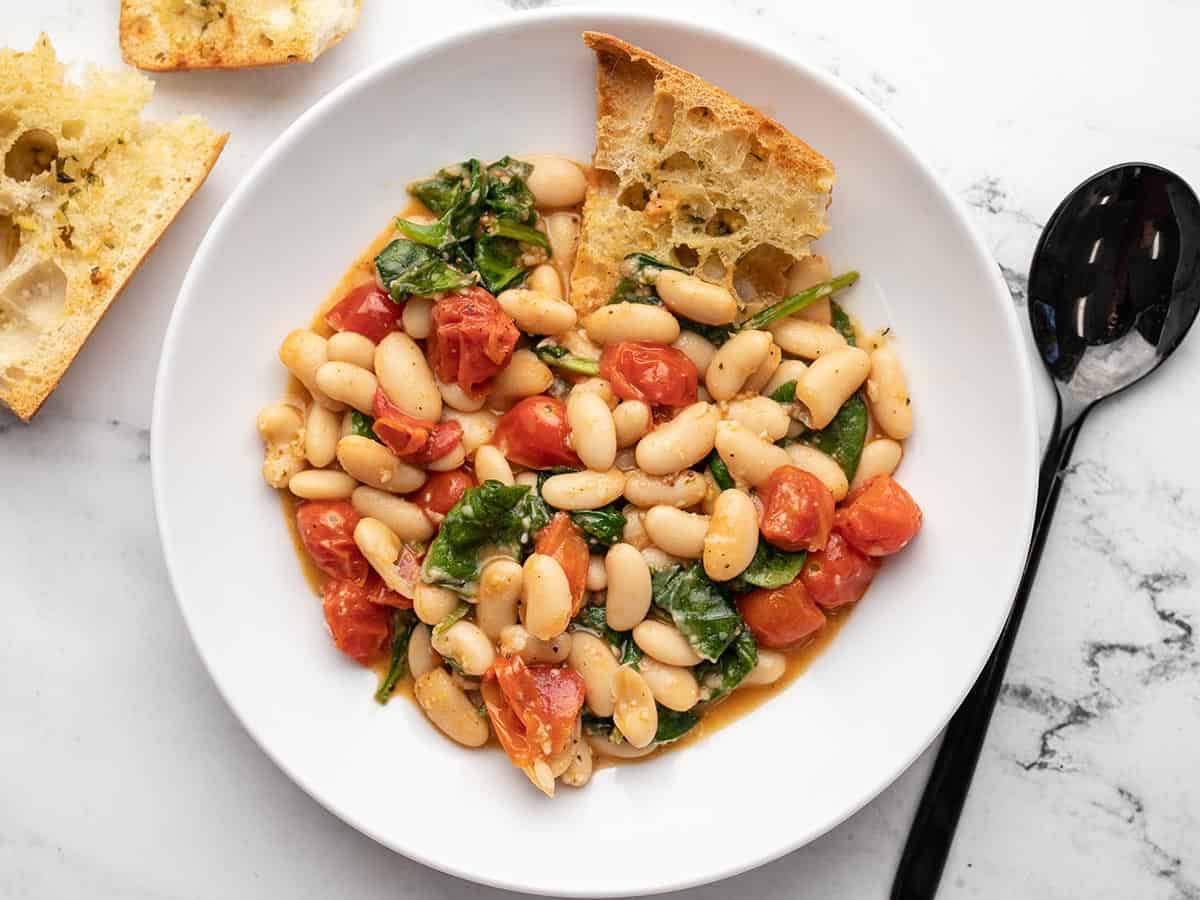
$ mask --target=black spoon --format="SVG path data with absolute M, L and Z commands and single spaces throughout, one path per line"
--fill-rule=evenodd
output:
M 1060 204 L 1043 231 L 1030 268 L 1028 310 L 1036 345 L 1058 393 L 1055 422 L 1040 470 L 1034 530 L 1024 570 L 1010 615 L 987 665 L 950 723 L 913 822 L 892 889 L 891 900 L 921 900 L 934 897 L 985 736 L 1053 516 L 1063 474 L 1086 414 L 1099 402 L 1136 383 L 1156 369 L 1180 344 L 1200 309 L 1200 202 L 1189 186 L 1172 172 L 1150 164 L 1134 163 L 1108 168 L 1083 183 Z

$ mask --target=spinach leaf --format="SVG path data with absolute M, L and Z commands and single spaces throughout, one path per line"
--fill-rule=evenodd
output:
M 849 316 L 839 304 L 831 300 L 831 321 L 832 325 L 846 340 L 850 346 L 857 346 L 854 328 Z
M 507 155 L 487 166 L 488 181 L 485 196 L 485 205 L 503 218 L 508 218 L 521 223 L 532 223 L 536 216 L 534 212 L 534 198 L 527 186 L 527 180 L 534 168 L 531 164 L 514 159 Z
M 658 703 L 657 707 L 658 717 L 658 727 L 655 735 L 654 742 L 663 744 L 675 741 L 682 737 L 693 729 L 701 719 L 698 715 L 690 711 L 682 712 L 671 710 Z
M 443 634 L 457 622 L 464 618 L 470 610 L 470 605 L 462 601 L 456 608 L 433 628 L 432 633 L 435 637 Z
M 541 361 L 552 368 L 557 368 L 567 371 L 590 376 L 599 375 L 599 362 L 574 355 L 551 339 L 547 339 L 538 343 L 534 348 L 534 352 Z
M 681 329 L 692 332 L 704 338 L 716 346 L 721 346 L 731 338 L 738 328 L 732 324 L 726 325 L 713 325 L 698 323 L 677 315 Z
M 432 178 L 410 184 L 407 190 L 436 216 L 441 216 L 452 208 L 456 203 L 463 190 L 462 176 L 449 169 L 442 169 Z
M 406 239 L 396 239 L 387 245 L 374 259 L 380 282 L 387 290 L 394 301 L 399 302 L 411 294 L 422 296 L 449 291 L 475 284 L 475 276 L 457 270 L 442 259 L 433 249 Z
M 769 398 L 780 403 L 791 403 L 795 401 L 796 380 L 792 380 L 784 383 L 769 395 Z
M 737 638 L 722 654 L 716 662 L 701 662 L 692 670 L 700 686 L 702 702 L 712 702 L 735 689 L 757 664 L 758 657 L 757 644 L 751 632 L 747 628 Z
M 626 522 L 625 517 L 616 504 L 613 503 L 596 510 L 574 511 L 570 513 L 571 519 L 581 530 L 590 550 L 594 552 L 603 551 L 621 540 Z
M 617 632 L 607 625 L 605 608 L 597 606 L 586 606 L 573 621 L 574 628 L 589 632 L 607 641 L 616 652 L 621 665 L 630 665 L 636 669 L 641 661 L 643 654 L 632 638 L 632 631 Z
M 703 659 L 715 661 L 744 628 L 743 621 L 722 589 L 706 576 L 700 563 L 694 563 L 686 568 L 676 565 L 655 571 L 652 576 L 652 591 L 654 604 L 670 614 L 676 626 Z
M 517 240 L 522 243 L 529 244 L 550 251 L 550 246 L 547 236 L 532 226 L 522 224 L 513 220 L 501 218 L 494 223 L 489 229 L 490 233 L 503 237 Z
M 394 225 L 407 239 L 419 244 L 436 249 L 442 249 L 455 241 L 446 223 L 439 221 L 428 224 L 423 224 L 403 219 L 397 218 Z
M 851 271 L 801 291 L 763 309 L 740 325 L 742 330 L 763 329 L 778 320 L 793 314 L 834 293 L 850 286 L 858 280 L 859 272 Z
M 731 581 L 731 590 L 736 593 L 748 591 L 758 588 L 778 588 L 790 583 L 797 577 L 803 567 L 806 557 L 805 551 L 789 552 L 775 547 L 764 539 L 760 539 L 754 556 L 750 564 L 741 574 Z
M 811 431 L 802 436 L 801 440 L 834 458 L 842 468 L 848 480 L 852 480 L 857 470 L 865 442 L 868 424 L 867 406 L 860 393 L 854 393 L 843 405 L 830 423 L 821 431 Z
M 381 439 L 374 433 L 373 426 L 374 421 L 373 417 L 366 415 L 356 410 L 351 410 L 351 434 L 369 438 L 377 442 L 382 443 Z
M 581 728 L 584 733 L 593 736 L 610 737 L 616 729 L 612 717 L 601 717 L 585 711 L 581 716 Z
M 473 264 L 485 287 L 492 293 L 496 294 L 522 280 L 525 274 L 525 268 L 519 262 L 521 254 L 519 242 L 510 238 L 497 235 L 484 235 L 475 241 Z
M 735 483 L 726 465 L 715 449 L 710 455 L 708 459 L 708 468 L 714 479 L 718 487 L 722 490 L 726 490 L 734 487 Z
M 375 695 L 376 702 L 386 704 L 393 692 L 396 684 L 407 670 L 407 651 L 412 632 L 417 622 L 416 617 L 409 610 L 396 609 L 392 619 L 392 637 L 390 663 L 385 675 L 381 680 Z

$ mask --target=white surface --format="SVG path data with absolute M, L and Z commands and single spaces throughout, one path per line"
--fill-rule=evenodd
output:
M 1036 424 L 1017 320 L 995 264 L 962 224 L 961 213 L 921 169 L 875 109 L 841 86 L 711 32 L 637 18 L 554 11 L 462 38 L 367 73 L 307 114 L 263 159 L 224 209 L 195 256 L 166 338 L 152 434 L 152 463 L 167 563 L 199 650 L 233 710 L 272 757 L 328 808 L 389 845 L 438 868 L 497 885 L 552 894 L 609 895 L 676 889 L 741 871 L 794 848 L 838 823 L 892 781 L 933 739 L 973 681 L 1005 620 L 1027 547 L 1036 477 Z M 334 653 L 282 526 L 278 498 L 256 478 L 263 452 L 249 426 L 261 405 L 275 401 L 286 379 L 275 353 L 282 335 L 305 322 L 348 262 L 406 201 L 405 181 L 475 153 L 488 160 L 529 147 L 587 158 L 594 143 L 594 58 L 577 37 L 587 27 L 621 34 L 753 101 L 773 103 L 782 122 L 798 129 L 839 164 L 840 184 L 832 231 L 820 244 L 839 270 L 852 264 L 870 275 L 845 301 L 871 327 L 891 326 L 898 336 L 923 425 L 906 449 L 903 482 L 921 502 L 927 523 L 920 542 L 888 566 L 831 648 L 781 697 L 696 747 L 635 768 L 605 770 L 583 791 L 563 790 L 548 804 L 500 754 L 472 754 L 450 746 L 404 703 L 381 710 L 368 699 L 375 678 Z M 521 115 L 499 106 L 464 121 L 458 108 L 466 96 L 521 97 Z M 370 130 L 373 150 L 351 167 L 328 168 L 350 134 Z M 421 776 L 402 785 L 380 780 L 379 754 L 406 756 Z M 968 493 L 958 486 L 973 473 L 958 448 L 963 433 L 987 435 L 970 460 L 991 476 Z M 972 520 L 979 506 L 988 508 L 998 537 L 982 547 L 954 524 Z M 452 836 L 467 820 L 489 838 L 464 857 Z M 735 830 L 723 827 L 744 815 L 746 797 L 771 797 L 775 804 Z M 623 862 L 581 874 L 577 849 L 583 841 L 600 857 Z M 413 141 L 407 117 L 421 108 L 431 141 Z M 964 604 L 959 585 L 981 575 L 987 579 Z M 950 317 L 944 307 L 965 294 L 979 299 Z M 969 380 L 957 377 L 984 352 L 988 363 Z M 223 496 L 219 518 L 203 513 L 214 496 Z M 777 765 L 746 766 L 759 753 Z M 401 113 L 390 120 L 377 115 L 391 104 Z M 524 854 L 531 844 L 540 848 L 536 866 Z M 284 251 L 287 265 L 261 264 Z M 423 815 L 403 815 L 398 799 Z M 508 68 L 506 56 L 531 60 Z
M 162 113 L 201 110 L 234 135 L 213 176 L 115 307 L 31 428 L 0 417 L 0 590 L 5 616 L 0 651 L 0 897 L 267 897 L 492 898 L 502 895 L 432 871 L 384 849 L 324 812 L 277 770 L 236 723 L 198 662 L 166 583 L 152 515 L 147 458 L 152 381 L 163 330 L 188 261 L 220 203 L 274 136 L 316 98 L 367 63 L 460 22 L 513 12 L 497 1 L 414 4 L 370 0 L 359 29 L 314 66 L 266 72 L 160 75 L 156 108 Z M 1191 631 L 1200 611 L 1194 546 L 1200 519 L 1200 479 L 1192 450 L 1199 431 L 1190 399 L 1200 366 L 1195 337 L 1153 380 L 1094 414 L 1080 441 L 1013 664 L 943 883 L 943 897 L 1138 898 L 1173 900 L 1200 897 L 1200 789 L 1194 760 L 1200 740 L 1200 660 Z M 840 76 L 887 112 L 973 209 L 1023 308 L 1023 275 L 1040 224 L 1070 186 L 1106 164 L 1140 157 L 1160 162 L 1200 184 L 1200 151 L 1193 126 L 1200 90 L 1189 65 L 1200 12 L 1177 2 L 1057 4 L 1019 0 L 991 10 L 933 0 L 918 4 L 827 3 L 816 20 L 808 7 L 779 2 L 686 4 L 684 16 L 750 34 Z M 878 799 L 825 838 L 760 870 L 682 895 L 691 900 L 737 897 L 848 900 L 885 896 L 932 752 Z M 116 0 L 45 0 L 6 9 L 3 43 L 25 47 L 45 28 L 67 58 L 116 62 Z M 370 138 L 348 142 L 346 165 Z M 406 758 L 387 760 L 403 783 Z

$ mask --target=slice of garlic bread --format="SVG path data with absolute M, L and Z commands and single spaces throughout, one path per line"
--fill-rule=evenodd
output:
M 586 31 L 583 41 L 597 53 L 597 134 L 593 176 L 584 205 L 580 248 L 571 279 L 571 303 L 584 312 L 606 302 L 620 276 L 621 261 L 630 252 L 644 252 L 737 291 L 744 300 L 777 296 L 784 291 L 783 273 L 792 262 L 810 254 L 809 243 L 826 231 L 826 215 L 834 182 L 833 164 L 773 120 L 693 74 L 610 35 Z
M 52 391 L 105 311 L 208 173 L 228 138 L 215 132 L 197 116 L 160 123 L 142 122 L 140 112 L 154 90 L 151 81 L 132 70 L 89 70 L 83 84 L 70 83 L 45 34 L 28 53 L 0 48 L 0 317 L 0 400 L 27 422 Z
M 342 39 L 357 24 L 362 0 L 120 0 L 120 43 L 125 61 L 139 68 L 152 71 L 270 66 L 313 61 L 325 50 Z

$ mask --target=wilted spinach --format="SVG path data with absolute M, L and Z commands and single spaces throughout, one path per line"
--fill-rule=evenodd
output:
M 426 295 L 455 290 L 475 283 L 476 276 L 461 271 L 448 264 L 433 248 L 405 239 L 396 239 L 387 245 L 374 259 L 380 283 L 385 287 L 393 300 L 399 302 L 409 295 Z
M 852 480 L 857 470 L 865 442 L 868 425 L 867 406 L 860 393 L 854 393 L 842 406 L 831 422 L 821 431 L 810 431 L 801 436 L 800 440 L 820 450 L 835 459 L 843 470 L 848 480 Z
M 542 362 L 551 367 L 583 375 L 594 376 L 599 374 L 599 362 L 571 354 L 566 348 L 558 344 L 551 339 L 545 339 L 537 344 L 534 348 L 534 352 Z
M 620 664 L 638 667 L 643 655 L 633 639 L 631 631 L 619 632 L 608 626 L 605 608 L 597 606 L 588 606 L 583 608 L 572 622 L 577 629 L 589 632 L 607 641 L 617 654 Z
M 703 659 L 715 661 L 745 627 L 742 620 L 723 589 L 706 576 L 700 563 L 694 563 L 686 567 L 676 565 L 655 571 L 652 576 L 652 591 L 654 604 L 670 614 L 676 626 Z
M 845 339 L 850 346 L 857 346 L 855 332 L 850 317 L 839 304 L 831 300 L 831 324 Z
M 758 659 L 757 643 L 748 629 L 743 631 L 715 662 L 701 662 L 692 670 L 700 686 L 702 702 L 712 702 L 736 688 L 755 666 Z
M 373 430 L 374 418 L 362 413 L 357 410 L 351 410 L 351 435 L 366 437 L 377 442 L 383 443 Z
M 707 461 L 707 467 L 718 487 L 722 490 L 727 490 L 734 487 L 735 483 L 725 463 L 715 449 L 710 455 Z
M 800 572 L 804 564 L 806 556 L 805 551 L 789 552 L 776 548 L 764 539 L 760 539 L 754 556 L 748 567 L 730 583 L 733 592 L 744 592 L 759 588 L 771 589 L 781 587 L 792 582 Z
M 407 651 L 412 632 L 417 622 L 415 615 L 408 610 L 396 609 L 393 615 L 391 626 L 392 636 L 389 667 L 382 679 L 374 696 L 378 703 L 385 704 L 393 693 L 397 682 L 407 671 Z
M 675 711 L 658 704 L 657 708 L 658 718 L 658 726 L 654 739 L 655 743 L 663 744 L 670 743 L 679 739 L 692 730 L 701 719 L 696 713 L 689 711 Z
M 573 511 L 569 514 L 573 522 L 580 528 L 589 547 L 594 552 L 602 552 L 621 540 L 626 522 L 625 517 L 615 503 L 596 510 Z

